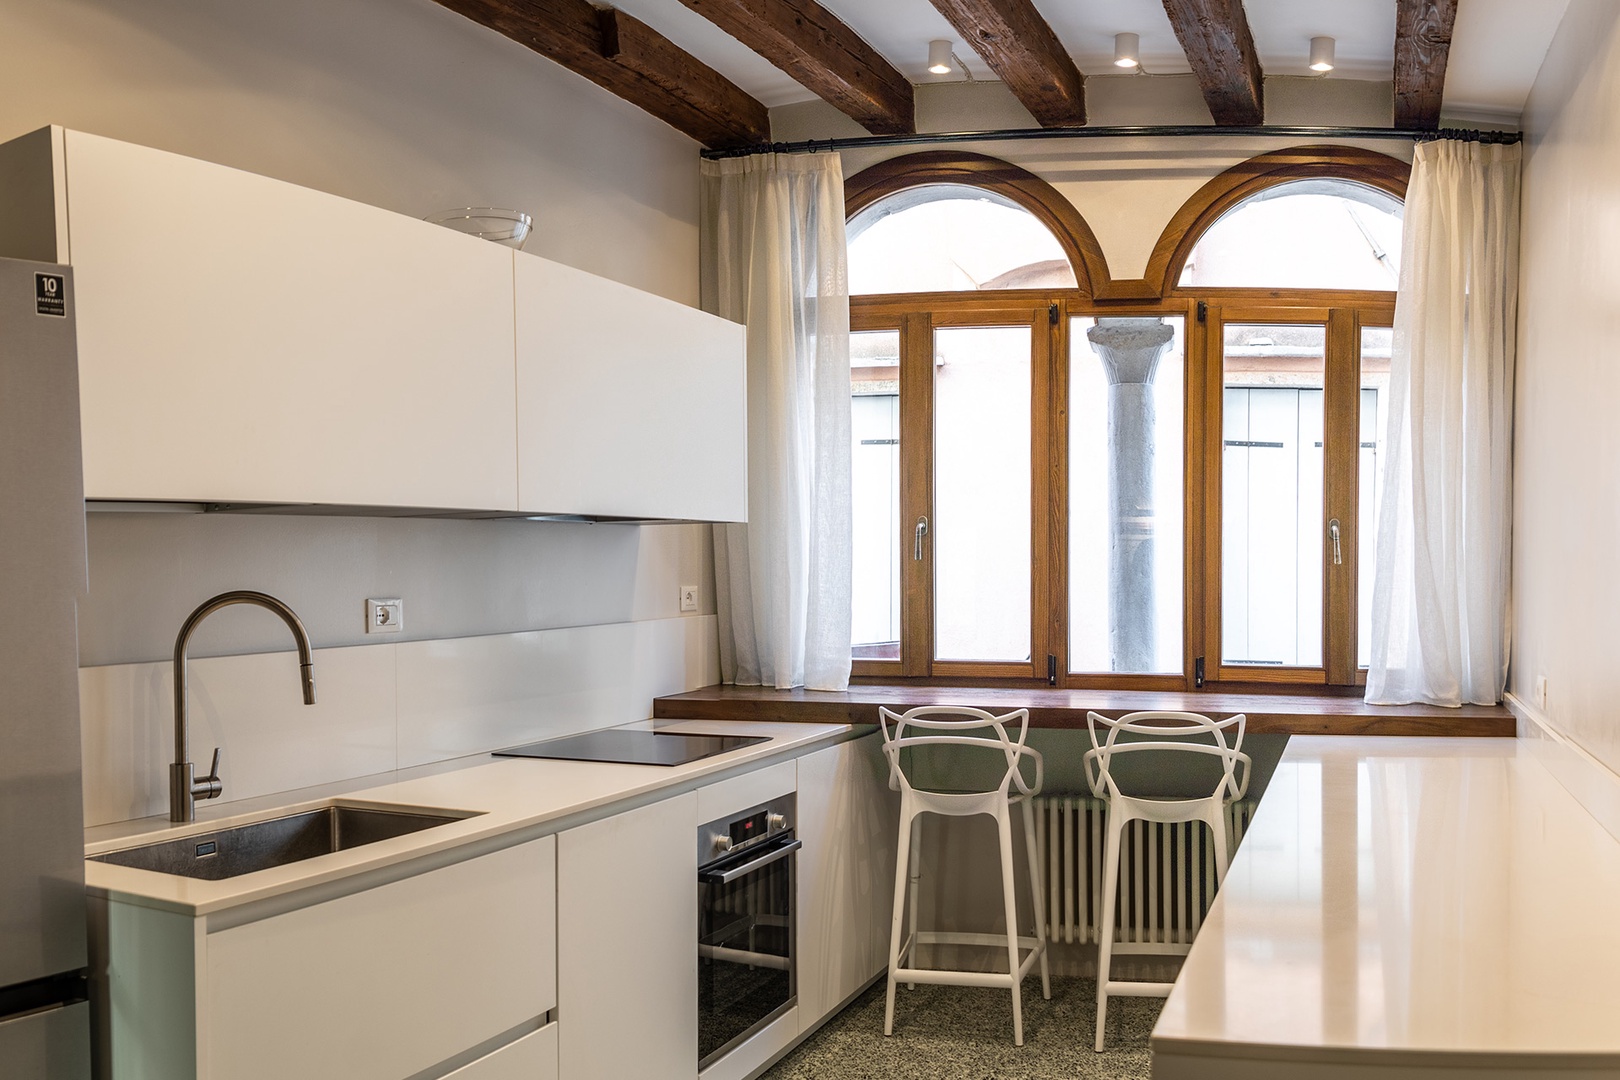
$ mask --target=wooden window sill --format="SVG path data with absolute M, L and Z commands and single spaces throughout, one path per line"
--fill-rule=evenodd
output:
M 1248 732 L 1311 735 L 1515 737 L 1516 721 L 1505 705 L 1450 708 L 1426 705 L 1374 706 L 1354 697 L 1323 694 L 1196 693 L 1147 691 L 917 686 L 866 684 L 841 692 L 790 690 L 718 685 L 654 700 L 653 718 L 876 724 L 880 704 L 897 711 L 923 704 L 965 704 L 996 712 L 1028 707 L 1033 728 L 1085 728 L 1087 710 L 1111 715 L 1145 709 L 1193 711 L 1219 717 L 1246 712 Z

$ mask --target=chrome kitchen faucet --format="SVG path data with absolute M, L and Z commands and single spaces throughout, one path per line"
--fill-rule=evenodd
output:
M 170 819 L 173 823 L 194 821 L 196 800 L 218 798 L 224 789 L 219 776 L 220 750 L 215 748 L 209 775 L 196 780 L 194 763 L 189 760 L 187 726 L 187 647 L 192 633 L 207 616 L 222 608 L 237 604 L 253 604 L 270 610 L 282 618 L 294 636 L 298 652 L 304 705 L 312 705 L 316 702 L 310 643 L 303 624 L 290 607 L 275 597 L 256 591 L 239 590 L 220 594 L 199 605 L 184 622 L 177 636 L 174 653 L 175 760 L 170 767 Z

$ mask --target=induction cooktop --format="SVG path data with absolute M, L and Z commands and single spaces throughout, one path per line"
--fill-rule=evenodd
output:
M 571 736 L 495 751 L 493 756 L 508 756 L 662 766 L 676 766 L 748 746 L 768 741 L 766 736 L 725 736 L 651 731 L 643 729 L 612 729 Z

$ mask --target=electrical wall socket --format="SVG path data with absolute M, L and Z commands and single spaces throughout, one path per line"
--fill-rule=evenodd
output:
M 1548 690 L 1548 678 L 1544 675 L 1537 675 L 1534 684 L 1534 696 L 1535 704 L 1538 709 L 1545 710 L 1547 706 Z
M 366 602 L 366 634 L 400 633 L 403 629 L 403 601 L 399 598 L 369 598 Z
M 698 608 L 698 585 L 681 585 L 680 590 L 680 612 L 696 612 Z

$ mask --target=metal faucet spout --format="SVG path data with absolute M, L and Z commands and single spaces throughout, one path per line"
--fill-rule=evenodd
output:
M 220 753 L 216 748 L 210 775 L 199 779 L 194 777 L 195 767 L 189 758 L 187 711 L 187 650 L 190 638 L 199 624 L 214 611 L 237 604 L 252 604 L 272 611 L 284 621 L 294 637 L 298 653 L 302 696 L 305 705 L 314 705 L 316 700 L 311 649 L 307 633 L 297 614 L 283 601 L 262 592 L 239 590 L 220 594 L 199 605 L 183 623 L 176 640 L 174 654 L 175 761 L 170 767 L 170 819 L 174 822 L 194 821 L 196 800 L 218 797 L 224 791 L 219 775 Z

